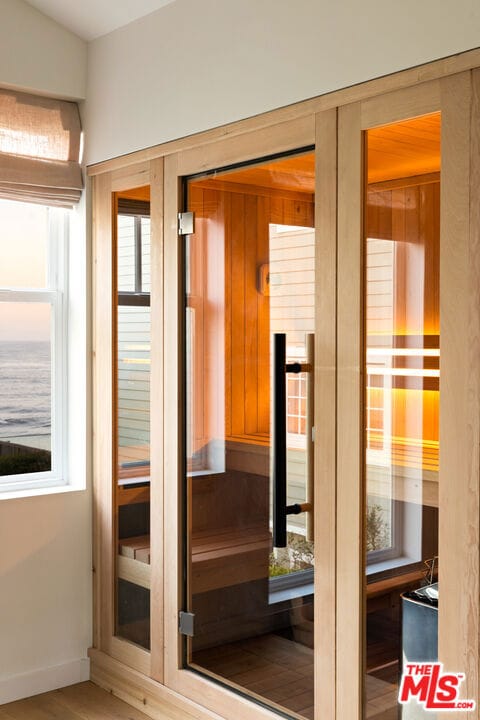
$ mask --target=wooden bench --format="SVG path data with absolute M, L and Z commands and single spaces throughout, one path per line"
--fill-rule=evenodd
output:
M 195 533 L 192 538 L 192 561 L 190 579 L 191 592 L 195 594 L 261 579 L 268 578 L 268 560 L 271 547 L 271 534 L 264 528 L 250 527 L 242 530 L 224 530 L 213 533 Z M 120 540 L 117 561 L 117 569 L 118 577 L 146 588 L 150 588 L 150 537 L 145 535 Z

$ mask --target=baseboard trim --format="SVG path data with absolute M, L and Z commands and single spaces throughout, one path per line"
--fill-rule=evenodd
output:
M 199 705 L 114 659 L 95 649 L 91 648 L 88 653 L 91 660 L 91 681 L 142 712 L 154 720 L 208 720 L 222 720 L 220 716 Z
M 82 658 L 61 665 L 45 668 L 28 673 L 9 677 L 0 681 L 0 706 L 14 701 L 89 680 L 90 674 L 90 662 L 88 658 Z

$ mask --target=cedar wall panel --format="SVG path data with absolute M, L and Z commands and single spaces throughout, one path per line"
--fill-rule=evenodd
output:
M 312 196 L 278 191 L 235 185 L 233 191 L 227 190 L 228 184 L 221 180 L 222 189 L 216 189 L 214 180 L 199 181 L 189 185 L 189 208 L 196 213 L 195 235 L 190 240 L 190 290 L 188 304 L 195 312 L 195 337 L 192 354 L 194 435 L 193 446 L 197 453 L 216 437 L 268 444 L 270 406 L 269 349 L 271 317 L 282 326 L 281 309 L 276 307 L 277 299 L 263 294 L 259 291 L 259 269 L 269 263 L 269 223 L 310 227 L 314 225 Z M 386 332 L 388 325 L 395 332 L 439 334 L 438 249 L 439 227 L 439 181 L 426 184 L 370 191 L 367 212 L 367 237 L 387 241 L 395 240 L 394 249 L 388 252 L 380 245 L 373 251 L 385 259 L 386 267 L 372 269 L 369 283 L 373 283 L 377 272 L 376 291 L 367 291 L 367 310 L 370 331 Z M 425 437 L 437 441 L 438 392 L 418 393 L 429 407 L 424 408 Z M 290 273 L 299 275 L 299 287 L 305 290 L 310 273 L 302 266 L 297 270 L 294 264 L 302 261 L 294 246 L 283 249 Z M 397 400 L 394 435 L 404 436 L 405 432 L 401 400 Z M 423 302 L 419 303 L 412 289 L 423 283 L 424 288 Z M 294 298 L 285 308 L 287 314 L 297 303 Z M 393 281 L 395 285 L 394 297 L 391 296 Z
M 193 446 L 197 454 L 213 439 L 226 435 L 227 439 L 241 440 L 268 445 L 270 412 L 270 297 L 259 291 L 259 270 L 269 262 L 269 223 L 310 227 L 314 225 L 312 195 L 246 187 L 244 193 L 238 183 L 231 192 L 222 184 L 222 189 L 215 189 L 213 180 L 189 183 L 189 209 L 195 212 L 195 235 L 190 238 L 190 289 L 188 305 L 195 310 L 195 337 L 192 354 L 194 431 Z M 298 278 L 304 282 L 301 270 Z
M 419 336 L 423 347 L 438 347 L 440 320 L 439 286 L 440 186 L 438 181 L 429 183 L 368 192 L 366 224 L 367 247 L 366 310 L 368 334 L 373 335 L 391 335 L 393 348 L 396 342 L 394 336 L 412 338 Z M 405 389 L 398 387 L 390 391 L 392 402 L 392 425 L 390 431 L 393 439 L 403 439 L 411 462 L 426 469 L 438 470 L 438 434 L 439 405 L 438 378 L 413 378 L 404 382 Z M 383 389 L 370 387 L 367 403 L 369 410 L 369 426 L 382 433 L 383 412 L 370 409 L 383 407 Z M 412 417 L 421 418 L 421 427 L 413 428 Z

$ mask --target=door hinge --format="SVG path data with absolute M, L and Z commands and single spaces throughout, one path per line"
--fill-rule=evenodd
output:
M 179 630 L 180 634 L 192 637 L 194 636 L 194 621 L 195 615 L 192 613 L 180 611 L 179 616 Z
M 178 214 L 178 235 L 189 235 L 194 233 L 194 212 L 182 212 Z

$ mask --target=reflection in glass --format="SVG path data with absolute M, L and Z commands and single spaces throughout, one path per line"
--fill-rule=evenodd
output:
M 186 337 L 186 493 L 191 529 L 186 560 L 188 610 L 194 614 L 194 637 L 188 640 L 185 660 L 190 666 L 281 710 L 307 718 L 313 718 L 313 580 L 314 551 L 304 514 L 287 516 L 287 547 L 272 549 L 272 490 L 270 481 L 272 462 L 272 336 L 285 333 L 287 361 L 306 362 L 306 335 L 314 332 L 314 153 L 306 153 L 190 180 L 187 188 L 188 210 L 195 212 L 195 232 L 185 241 Z M 304 503 L 307 498 L 307 371 L 285 376 L 287 399 L 285 407 L 287 454 L 287 504 Z
M 146 648 L 150 647 L 150 511 L 149 493 L 150 471 L 150 228 L 148 188 L 144 188 L 145 199 L 139 200 L 121 196 L 118 200 L 117 239 L 116 249 L 117 263 L 117 349 L 116 356 L 117 404 L 117 422 L 116 435 L 118 464 L 116 493 L 118 546 L 116 607 L 117 611 L 116 632 L 121 637 Z
M 440 116 L 438 114 L 367 131 L 367 168 L 365 264 L 366 355 L 365 360 L 365 481 L 366 503 L 365 526 L 367 587 L 366 596 L 366 716 L 382 720 L 423 717 L 416 706 L 397 707 L 398 682 L 404 661 L 436 660 L 437 628 L 437 606 L 430 604 L 426 611 L 415 594 L 420 587 L 435 582 L 438 562 L 438 451 L 440 328 L 439 324 L 440 158 Z M 434 560 L 434 567 L 426 579 L 426 566 Z

